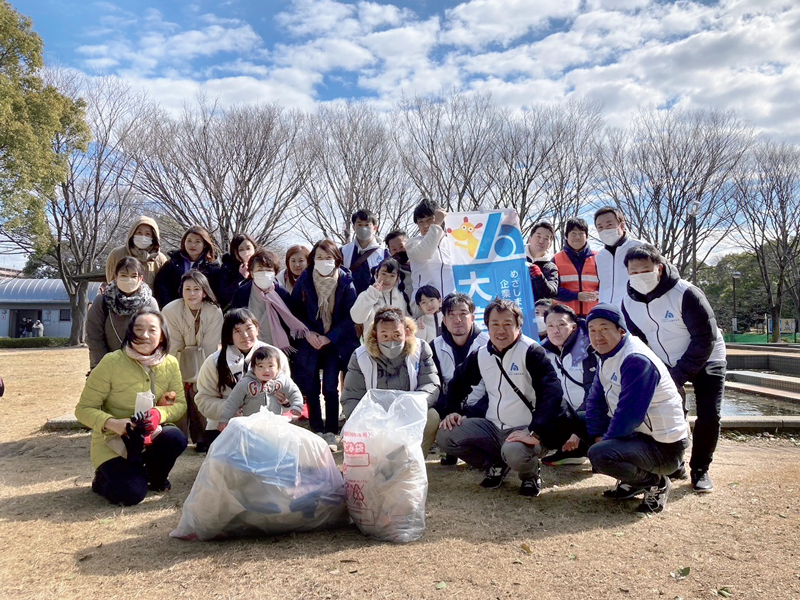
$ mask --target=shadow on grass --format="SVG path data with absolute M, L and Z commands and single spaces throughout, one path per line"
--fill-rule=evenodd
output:
M 183 497 L 172 493 L 164 494 L 149 494 L 143 502 L 136 506 L 124 507 L 113 505 L 103 498 L 91 491 L 89 484 L 80 484 L 51 491 L 30 493 L 6 498 L 0 504 L 0 518 L 12 521 L 37 521 L 45 519 L 57 523 L 86 523 L 97 519 L 110 518 L 123 514 L 134 515 L 167 509 L 174 509 L 182 505 Z
M 167 535 L 178 524 L 174 515 L 164 515 L 154 519 L 136 535 L 124 540 L 87 547 L 75 552 L 76 565 L 81 574 L 90 575 L 111 576 L 167 570 L 184 562 L 199 559 L 204 561 L 203 572 L 198 573 L 198 580 L 209 579 L 205 573 L 217 572 L 218 568 L 243 567 L 250 563 L 262 563 L 266 560 L 275 560 L 285 565 L 286 561 L 299 560 L 331 554 L 352 552 L 354 556 L 364 548 L 383 544 L 366 538 L 352 525 L 344 528 L 287 534 L 277 536 L 265 535 L 235 539 L 195 542 L 171 538 Z M 127 533 L 136 533 L 129 529 Z
M 446 469 L 429 465 L 430 483 L 427 506 L 427 527 L 424 538 L 414 544 L 428 545 L 459 540 L 472 544 L 516 542 L 523 539 L 536 543 L 555 537 L 594 530 L 617 530 L 639 522 L 642 518 L 633 512 L 639 500 L 617 502 L 602 498 L 602 491 L 608 488 L 610 479 L 596 475 L 596 485 L 587 485 L 587 479 L 592 476 L 590 468 L 563 470 L 558 473 L 559 485 L 546 487 L 538 498 L 521 497 L 517 492 L 517 481 L 512 477 L 498 490 L 484 490 L 477 485 L 478 472 L 465 469 Z M 215 567 L 242 566 L 250 562 L 300 560 L 335 554 L 346 563 L 366 548 L 387 545 L 366 538 L 353 526 L 340 529 L 254 537 L 210 542 L 192 542 L 169 538 L 168 533 L 177 526 L 178 517 L 174 514 L 156 515 L 143 529 L 128 528 L 130 538 L 96 547 L 86 547 L 75 553 L 76 566 L 83 574 L 112 575 L 133 572 L 160 571 L 189 560 L 202 559 L 211 563 L 209 571 L 213 572 Z

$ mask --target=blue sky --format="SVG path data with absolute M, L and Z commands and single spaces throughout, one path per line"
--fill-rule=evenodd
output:
M 490 92 L 497 103 L 516 109 L 540 103 L 557 103 L 574 96 L 602 102 L 608 124 L 622 126 L 643 105 L 735 109 L 758 130 L 774 138 L 800 142 L 800 3 L 796 0 L 735 0 L 670 2 L 651 0 L 470 0 L 455 3 L 431 0 L 375 1 L 319 0 L 139 1 L 16 0 L 12 5 L 34 20 L 34 29 L 44 38 L 47 62 L 96 74 L 114 74 L 147 91 L 151 97 L 173 112 L 202 91 L 224 104 L 268 101 L 311 111 L 321 103 L 360 99 L 390 110 L 402 97 L 451 90 Z
M 800 92 L 800 4 L 794 0 L 742 0 L 661 2 L 652 0 L 473 0 L 462 2 L 415 0 L 384 2 L 329 0 L 191 2 L 129 1 L 20 0 L 14 7 L 31 17 L 45 42 L 47 61 L 93 73 L 118 75 L 145 89 L 168 108 L 178 109 L 184 100 L 203 90 L 225 103 L 271 101 L 312 111 L 318 103 L 360 98 L 389 109 L 404 95 L 433 93 L 450 88 L 491 92 L 498 103 L 516 108 L 533 104 L 559 102 L 572 95 L 602 101 L 611 124 L 624 124 L 631 113 L 642 105 L 734 108 L 757 127 L 773 136 L 800 141 L 800 113 L 797 99 Z

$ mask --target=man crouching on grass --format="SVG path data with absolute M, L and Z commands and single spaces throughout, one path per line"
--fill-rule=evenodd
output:
M 516 470 L 521 481 L 520 494 L 524 496 L 538 496 L 541 489 L 539 458 L 547 452 L 547 448 L 561 448 L 579 428 L 578 417 L 564 399 L 560 382 L 543 348 L 535 341 L 521 334 L 522 314 L 520 307 L 510 300 L 495 299 L 485 309 L 484 318 L 488 328 L 489 343 L 470 353 L 457 369 L 448 386 L 445 402 L 439 409 L 443 418 L 436 439 L 441 451 L 461 459 L 475 467 L 487 469 L 485 477 L 480 485 L 485 488 L 499 488 L 510 469 Z M 488 398 L 488 407 L 485 418 L 467 418 L 462 415 L 463 404 L 471 390 L 483 380 Z
M 626 332 L 626 324 L 620 308 L 610 304 L 598 304 L 589 313 L 587 318 L 590 341 L 599 356 L 600 364 L 593 384 L 586 398 L 587 426 L 590 436 L 596 442 L 587 453 L 595 471 L 618 479 L 617 487 L 604 493 L 607 498 L 627 499 L 644 492 L 644 499 L 636 510 L 643 513 L 657 513 L 664 509 L 671 487 L 668 475 L 678 469 L 688 444 L 689 427 L 684 415 L 682 399 L 666 366 L 644 342 Z

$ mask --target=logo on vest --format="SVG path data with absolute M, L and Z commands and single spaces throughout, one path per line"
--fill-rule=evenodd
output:
M 510 368 L 510 371 L 515 372 L 515 371 L 519 371 L 519 367 L 516 365 L 517 364 L 512 362 L 512 364 Z
M 616 373 L 613 373 L 610 379 L 611 381 L 616 382 L 618 380 L 617 375 Z
M 667 310 L 664 319 L 666 320 L 673 319 L 675 318 L 674 314 Z

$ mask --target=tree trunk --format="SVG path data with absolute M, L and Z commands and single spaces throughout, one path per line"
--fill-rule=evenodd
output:
M 781 304 L 771 306 L 771 314 L 773 330 L 771 340 L 771 342 L 781 342 L 780 331 L 780 323 L 782 308 Z
M 85 343 L 85 331 L 88 312 L 88 282 L 84 280 L 77 283 L 75 295 L 70 295 L 70 301 L 72 312 L 72 320 L 71 331 L 68 346 L 77 346 Z

